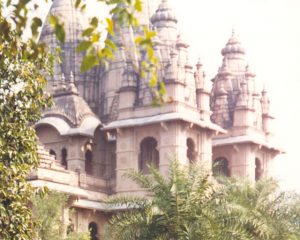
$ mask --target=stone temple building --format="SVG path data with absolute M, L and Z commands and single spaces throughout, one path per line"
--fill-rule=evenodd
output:
M 36 123 L 36 132 L 40 142 L 39 152 L 41 157 L 41 165 L 31 176 L 32 186 L 43 186 L 70 194 L 69 206 L 76 210 L 69 215 L 69 211 L 64 211 L 64 221 L 72 223 L 76 231 L 85 231 L 92 229 L 92 239 L 102 239 L 104 225 L 116 209 L 108 209 L 102 202 L 109 196 L 116 194 L 139 194 L 143 191 L 122 175 L 129 169 L 139 170 L 147 174 L 147 167 L 150 163 L 155 166 L 164 174 L 168 174 L 168 167 L 171 159 L 177 158 L 182 164 L 187 165 L 194 161 L 207 162 L 209 166 L 217 162 L 215 171 L 228 176 L 244 177 L 254 181 L 269 174 L 269 166 L 272 160 L 280 151 L 273 142 L 271 124 L 273 119 L 269 111 L 269 101 L 266 90 L 261 90 L 251 69 L 247 64 L 245 50 L 234 33 L 221 51 L 223 58 L 221 65 L 212 82 L 212 87 L 205 75 L 201 61 L 194 66 L 189 61 L 189 45 L 178 33 L 177 18 L 167 0 L 145 0 L 143 11 L 138 17 L 141 24 L 156 30 L 157 34 L 154 40 L 154 51 L 159 61 L 157 72 L 160 81 L 164 82 L 167 94 L 173 100 L 158 107 L 152 107 L 153 91 L 149 87 L 149 77 L 139 74 L 142 60 L 146 60 L 145 50 L 136 48 L 134 44 L 135 37 L 143 32 L 143 27 L 133 28 L 127 26 L 116 28 L 115 37 L 107 36 L 118 45 L 114 59 L 107 68 L 100 65 L 85 73 L 80 73 L 80 65 L 84 55 L 75 51 L 78 43 L 83 40 L 81 33 L 87 25 L 89 18 L 74 7 L 75 0 L 54 0 L 49 13 L 60 17 L 64 23 L 66 34 L 66 41 L 62 45 L 57 41 L 50 25 L 46 22 L 43 27 L 40 40 L 48 45 L 53 52 L 56 47 L 61 47 L 62 63 L 55 63 L 53 77 L 49 78 L 47 90 L 52 93 L 55 105 L 44 113 L 42 119 Z

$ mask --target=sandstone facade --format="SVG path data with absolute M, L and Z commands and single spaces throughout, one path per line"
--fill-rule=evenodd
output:
M 167 0 L 157 1 L 146 1 L 146 9 L 139 17 L 141 23 L 157 31 L 154 49 L 159 61 L 157 70 L 159 81 L 164 82 L 167 94 L 172 100 L 159 107 L 152 107 L 153 91 L 149 86 L 149 76 L 141 76 L 138 70 L 145 57 L 145 52 L 134 45 L 134 37 L 141 33 L 142 28 L 123 27 L 116 30 L 116 35 L 110 38 L 119 46 L 108 69 L 101 66 L 97 67 L 86 73 L 80 73 L 80 65 L 83 55 L 75 52 L 76 45 L 82 40 L 81 32 L 84 28 L 88 18 L 75 8 L 72 0 L 54 0 L 50 13 L 61 16 L 65 22 L 66 34 L 66 41 L 63 45 L 58 43 L 50 26 L 46 23 L 43 28 L 40 40 L 46 43 L 52 51 L 58 46 L 62 47 L 63 62 L 55 65 L 54 76 L 49 79 L 48 89 L 53 95 L 55 106 L 44 113 L 42 119 L 35 125 L 40 144 L 41 167 L 31 175 L 31 183 L 37 187 L 46 185 L 51 189 L 65 192 L 70 195 L 70 207 L 77 210 L 70 215 L 65 211 L 66 223 L 71 222 L 76 230 L 83 231 L 93 228 L 100 240 L 104 224 L 117 209 L 107 209 L 103 202 L 108 196 L 121 193 L 132 194 L 143 194 L 143 190 L 122 176 L 129 169 L 139 170 L 147 174 L 147 164 L 151 163 L 163 173 L 168 175 L 168 167 L 171 159 L 176 158 L 183 164 L 187 165 L 194 161 L 206 161 L 209 167 L 218 162 L 217 171 L 229 176 L 245 177 L 253 181 L 268 174 L 268 167 L 272 160 L 280 151 L 272 141 L 271 123 L 273 119 L 269 112 L 269 101 L 266 90 L 260 90 L 256 82 L 255 75 L 247 64 L 245 58 L 245 50 L 234 33 L 222 51 L 223 62 L 213 81 L 212 90 L 205 76 L 201 60 L 193 67 L 189 60 L 188 45 L 178 33 L 176 16 Z

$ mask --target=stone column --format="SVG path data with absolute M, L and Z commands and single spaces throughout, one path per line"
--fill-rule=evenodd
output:
M 129 179 L 124 177 L 124 174 L 131 169 L 138 170 L 138 153 L 136 150 L 137 145 L 133 127 L 128 129 L 121 129 L 117 130 L 117 141 L 116 156 L 117 160 L 116 169 L 116 189 L 117 193 L 121 193 L 128 192 L 136 190 L 136 185 Z

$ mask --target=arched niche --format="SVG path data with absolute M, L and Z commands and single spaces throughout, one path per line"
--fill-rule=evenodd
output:
M 263 174 L 262 164 L 260 159 L 259 158 L 255 158 L 255 181 L 257 181 L 261 179 Z
M 56 161 L 57 154 L 56 156 L 56 152 L 52 149 L 50 149 L 49 152 L 49 154 L 53 156 Z
M 98 235 L 98 227 L 96 223 L 94 222 L 90 222 L 88 226 L 89 231 L 90 235 L 90 240 L 99 240 Z
M 57 129 L 51 125 L 47 124 L 42 124 L 36 127 L 35 126 L 35 130 L 38 138 L 41 143 L 46 146 L 46 147 L 51 145 L 53 142 L 57 142 L 61 141 L 62 137 Z
M 187 160 L 188 158 L 190 164 L 194 162 L 196 159 L 195 143 L 194 142 L 192 138 L 187 138 L 186 144 L 187 148 L 187 154 L 186 152 Z
M 156 139 L 152 137 L 146 137 L 141 141 L 140 145 L 139 164 L 139 170 L 144 173 L 146 174 L 149 172 L 148 165 L 151 165 L 157 168 L 159 167 L 159 152 L 157 149 L 157 144 L 158 146 Z
M 68 153 L 66 148 L 62 148 L 61 153 L 61 162 L 62 166 L 64 166 L 67 170 L 67 161 Z
M 213 169 L 213 175 L 216 176 L 222 176 L 229 177 L 230 175 L 229 167 L 229 163 L 227 159 L 223 157 L 218 157 L 220 158 L 216 158 L 213 162 L 212 171 Z
M 86 174 L 91 175 L 92 175 L 93 163 L 93 154 L 91 150 L 89 149 L 88 148 L 85 152 L 85 170 Z

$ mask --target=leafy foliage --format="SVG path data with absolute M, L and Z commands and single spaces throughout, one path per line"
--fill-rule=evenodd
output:
M 81 72 L 85 72 L 100 64 L 106 67 L 109 65 L 110 61 L 114 59 L 114 52 L 117 48 L 116 44 L 108 37 L 104 37 L 107 35 L 114 36 L 116 27 L 123 26 L 135 28 L 138 27 L 138 19 L 135 17 L 137 13 L 141 12 L 143 8 L 143 0 L 96 0 L 109 6 L 110 10 L 110 14 L 113 18 L 108 17 L 103 21 L 97 16 L 92 17 L 88 27 L 83 31 L 82 36 L 86 39 L 77 45 L 77 52 L 84 52 L 85 56 L 81 64 Z M 153 39 L 156 34 L 145 27 L 144 34 L 136 37 L 137 49 L 143 49 L 146 53 L 146 58 L 139 63 L 135 68 L 136 73 L 140 75 L 149 77 L 149 87 L 152 92 L 154 105 L 159 105 L 166 101 L 166 96 L 164 83 L 158 80 L 157 74 L 158 62 L 153 50 Z M 22 36 L 27 26 L 30 25 L 32 40 L 36 40 L 40 29 L 42 25 L 42 21 L 41 17 L 34 14 L 39 7 L 49 0 L 39 1 L 38 5 L 34 0 L 18 0 L 14 5 L 11 0 L 6 0 L 4 6 L 11 8 L 11 13 L 7 19 L 9 22 L 13 22 L 16 26 L 16 32 L 18 36 Z M 48 20 L 54 29 L 54 32 L 58 40 L 63 43 L 65 40 L 65 34 L 64 23 L 59 17 L 52 14 Z M 86 3 L 81 0 L 76 0 L 75 5 L 79 10 L 84 11 L 86 7 Z M 28 15 L 29 11 L 33 15 L 31 20 Z M 43 44 L 39 43 L 34 48 L 38 48 Z M 4 7 L 1 4 L 1 9 Z M 0 17 L 2 13 L 0 10 Z
M 50 72 L 52 61 L 43 51 L 35 50 L 35 46 L 33 42 L 22 43 L 7 21 L 0 17 L 0 24 L 4 29 L 0 36 L 0 140 L 0 187 L 0 239 L 32 239 L 33 234 L 32 230 L 33 224 L 31 220 L 31 213 L 28 207 L 28 203 L 33 192 L 29 184 L 26 180 L 30 171 L 34 168 L 38 166 L 37 145 L 37 141 L 34 129 L 30 124 L 37 121 L 40 116 L 40 110 L 44 109 L 49 104 L 50 100 L 48 96 L 44 96 L 43 90 L 46 83 L 43 73 Z
M 68 195 L 62 193 L 54 192 L 52 191 L 43 197 L 36 195 L 32 200 L 32 204 L 34 216 L 34 220 L 36 224 L 35 230 L 38 236 L 38 239 L 43 240 L 63 240 L 61 239 L 70 240 L 89 240 L 89 233 L 81 233 L 71 232 L 64 238 L 64 234 L 68 227 L 62 220 L 62 209 L 67 205 Z
M 229 202 L 236 204 L 241 208 L 240 218 L 247 220 L 242 223 L 243 227 L 257 240 L 300 239 L 300 230 L 299 226 L 300 220 L 300 207 L 299 209 L 300 199 L 299 195 L 293 193 L 279 192 L 277 183 L 271 179 L 264 179 L 259 181 L 254 185 L 246 181 L 233 179 L 228 179 L 226 184 L 227 186 L 227 194 L 226 196 Z
M 150 175 L 145 175 L 132 171 L 126 175 L 146 191 L 146 197 L 119 196 L 108 201 L 114 206 L 125 207 L 126 211 L 121 212 L 112 218 L 107 230 L 107 239 L 129 240 L 140 239 L 154 240 L 185 239 L 196 240 L 200 239 L 211 240 L 272 239 L 299 239 L 299 208 L 295 213 L 295 208 L 299 202 L 292 198 L 281 197 L 285 194 L 273 195 L 276 188 L 274 182 L 268 180 L 259 182 L 255 185 L 235 180 L 225 181 L 225 184 L 220 184 L 213 180 L 208 172 L 204 170 L 202 166 L 196 165 L 190 168 L 182 167 L 176 161 L 171 164 L 169 176 L 164 178 L 155 168 L 150 168 Z
M 111 239 L 198 239 L 241 239 L 245 235 L 244 231 L 237 229 L 235 223 L 236 219 L 230 219 L 225 215 L 230 209 L 225 203 L 223 196 L 223 187 L 210 180 L 210 174 L 201 167 L 196 165 L 192 168 L 185 168 L 181 166 L 176 161 L 171 164 L 169 177 L 165 178 L 155 168 L 150 168 L 150 175 L 145 175 L 135 172 L 131 172 L 126 175 L 136 182 L 141 187 L 147 189 L 147 196 L 141 199 L 125 197 L 110 200 L 111 204 L 124 206 L 131 206 L 128 211 L 119 214 L 112 218 L 108 231 Z
M 51 73 L 54 59 L 48 55 L 46 45 L 36 42 L 42 23 L 40 16 L 35 15 L 37 9 L 46 1 L 20 0 L 14 1 L 6 0 L 0 2 L 0 27 L 1 31 L 0 40 L 0 145 L 0 239 L 34 239 L 32 216 L 28 203 L 33 192 L 26 180 L 30 171 L 38 166 L 37 143 L 34 130 L 30 123 L 36 122 L 40 116 L 40 111 L 50 104 L 50 98 L 44 95 L 44 88 L 46 84 L 46 80 L 44 76 Z M 83 32 L 86 42 L 79 45 L 76 51 L 86 51 L 86 56 L 82 63 L 81 71 L 86 71 L 103 61 L 113 59 L 113 50 L 117 47 L 107 38 L 104 48 L 98 49 L 101 32 L 99 32 L 99 19 L 95 16 L 90 22 L 90 26 Z M 112 6 L 111 14 L 118 16 L 115 21 L 109 18 L 105 22 L 107 32 L 113 36 L 115 24 L 123 24 L 136 25 L 137 21 L 133 14 L 142 9 L 142 0 L 98 0 Z M 49 20 L 54 29 L 58 40 L 63 42 L 65 38 L 64 23 L 56 16 L 50 16 Z M 31 31 L 31 37 L 25 44 L 21 40 L 28 26 Z M 80 0 L 76 0 L 75 4 L 78 9 L 85 10 L 85 4 Z

